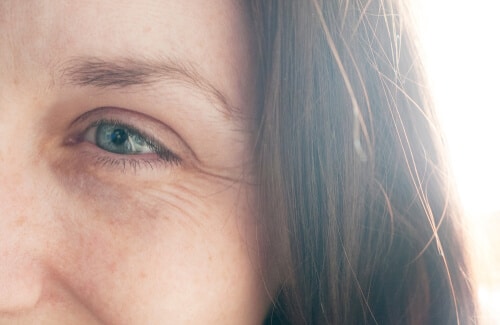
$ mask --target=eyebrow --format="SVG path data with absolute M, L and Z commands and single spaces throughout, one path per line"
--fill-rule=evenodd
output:
M 60 68 L 61 78 L 64 83 L 84 87 L 92 87 L 102 89 L 124 89 L 139 86 L 145 87 L 166 81 L 179 82 L 184 84 L 199 92 L 218 108 L 227 116 L 232 116 L 234 110 L 230 105 L 224 93 L 208 80 L 202 76 L 192 64 L 185 64 L 167 59 L 163 59 L 155 61 L 146 59 L 128 58 L 116 58 L 111 60 L 95 57 L 77 57 L 69 60 L 62 64 Z

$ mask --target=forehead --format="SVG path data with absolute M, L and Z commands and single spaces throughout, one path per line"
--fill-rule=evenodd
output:
M 116 1 L 112 0 L 66 1 L 24 1 L 8 0 L 2 2 L 1 19 L 2 29 L 17 33 L 13 37 L 26 41 L 35 41 L 36 45 L 43 45 L 37 39 L 59 47 L 51 49 L 44 48 L 50 52 L 65 50 L 68 46 L 99 52 L 127 50 L 141 52 L 158 50 L 159 45 L 168 46 L 173 50 L 185 48 L 185 39 L 196 41 L 195 48 L 201 49 L 211 42 L 236 40 L 235 35 L 243 33 L 242 26 L 243 11 L 236 1 L 220 0 L 203 1 L 199 0 L 164 0 Z
M 231 0 L 132 0 L 126 1 L 104 0 L 70 1 L 46 0 L 30 1 L 4 0 L 0 3 L 0 48 L 8 50 L 0 54 L 0 61 L 4 67 L 9 67 L 18 74 L 25 70 L 32 74 L 44 67 L 53 67 L 72 58 L 83 56 L 108 58 L 121 57 L 146 57 L 152 59 L 166 57 L 187 66 L 194 65 L 206 77 L 225 76 L 217 81 L 223 89 L 226 84 L 240 85 L 244 82 L 238 77 L 247 74 L 252 62 L 252 49 L 248 18 L 244 8 L 239 1 Z

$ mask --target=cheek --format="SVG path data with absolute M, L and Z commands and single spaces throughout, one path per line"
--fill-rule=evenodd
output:
M 87 303 L 105 319 L 129 321 L 140 318 L 148 323 L 166 319 L 174 320 L 178 323 L 188 322 L 198 318 L 214 324 L 237 315 L 242 319 L 255 320 L 263 315 L 269 301 L 262 284 L 255 219 L 253 188 L 237 183 L 222 182 L 206 177 L 184 175 L 173 182 L 142 184 L 134 188 L 124 185 L 106 185 L 98 178 L 83 178 L 78 180 L 78 194 L 68 199 L 73 204 L 65 208 L 67 212 L 61 219 L 65 229 L 66 248 L 62 258 L 74 262 L 70 264 L 54 263 L 67 266 L 58 272 L 77 292 L 82 292 Z

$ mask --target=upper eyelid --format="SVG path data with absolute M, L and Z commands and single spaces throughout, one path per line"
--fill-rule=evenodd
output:
M 99 113 L 100 110 L 104 110 L 106 108 L 102 107 L 104 108 L 97 108 L 86 112 L 79 116 L 70 123 L 69 126 L 70 128 L 76 125 L 82 124 L 83 123 L 90 119 L 91 119 L 94 114 Z
M 89 119 L 91 124 L 97 124 L 101 121 L 105 121 L 119 125 L 125 126 L 140 134 L 146 134 L 148 133 L 143 131 L 137 127 L 133 124 L 125 121 L 126 120 L 141 120 L 150 121 L 157 125 L 163 126 L 163 123 L 149 116 L 136 111 L 132 111 L 125 109 L 114 107 L 99 107 L 84 113 L 68 124 L 70 129 L 76 126 L 84 126 L 88 127 Z M 130 115 L 136 116 L 132 118 L 130 117 L 122 118 L 122 116 Z M 172 131 L 169 127 L 168 130 Z

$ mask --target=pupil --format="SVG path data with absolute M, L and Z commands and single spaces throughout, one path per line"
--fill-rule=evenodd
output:
M 122 129 L 115 129 L 111 134 L 111 142 L 116 145 L 122 145 L 128 138 L 128 136 L 126 132 Z

